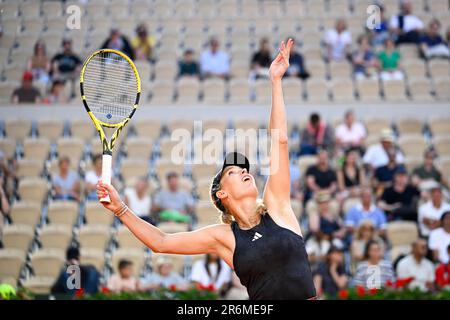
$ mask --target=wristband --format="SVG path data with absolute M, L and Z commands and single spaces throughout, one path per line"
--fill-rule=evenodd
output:
M 125 214 L 128 210 L 129 209 L 127 205 L 123 202 L 122 201 L 122 205 L 120 209 L 114 212 L 114 215 L 118 218 L 119 218 Z

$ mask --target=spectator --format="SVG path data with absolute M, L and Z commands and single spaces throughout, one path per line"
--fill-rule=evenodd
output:
M 423 164 L 417 167 L 413 170 L 412 177 L 412 181 L 415 186 L 419 186 L 423 183 L 429 181 L 434 181 L 445 185 L 446 184 L 443 178 L 441 171 L 435 166 L 434 162 L 437 157 L 436 151 L 430 149 L 424 152 L 424 160 Z
M 200 74 L 200 70 L 199 65 L 194 59 L 194 51 L 190 49 L 188 49 L 184 51 L 182 60 L 179 61 L 179 77 L 194 77 L 199 78 Z
M 79 72 L 81 68 L 81 64 L 82 62 L 78 56 L 72 51 L 72 40 L 67 38 L 62 41 L 63 50 L 59 53 L 54 56 L 52 60 L 52 75 L 54 79 L 57 79 L 65 82 L 67 80 L 73 81 L 79 77 Z
M 352 59 L 353 67 L 353 71 L 354 77 L 358 80 L 368 78 L 377 79 L 377 74 L 378 62 L 375 54 L 370 45 L 369 41 L 369 37 L 366 35 L 360 35 L 357 40 L 358 47 L 353 54 Z
M 389 24 L 390 32 L 395 36 L 397 44 L 410 43 L 419 44 L 419 37 L 424 27 L 423 22 L 416 16 L 412 14 L 412 5 L 411 1 L 407 0 L 402 0 L 400 3 L 400 13 L 391 17 Z
M 2 248 L 2 242 L 3 228 L 4 220 L 8 217 L 9 219 L 10 207 L 9 202 L 6 195 L 4 188 L 4 180 L 3 173 L 4 172 L 0 171 L 0 248 Z
M 79 201 L 79 195 L 80 189 L 79 178 L 76 172 L 70 169 L 70 159 L 67 157 L 63 157 L 59 159 L 58 164 L 59 172 L 52 177 L 52 182 L 54 193 L 54 200 L 72 200 Z
M 450 211 L 446 211 L 446 212 L 442 214 L 440 221 L 441 221 L 441 227 L 434 230 L 430 232 L 430 234 L 428 242 L 428 246 L 431 251 L 432 249 L 433 257 L 434 261 L 446 264 L 450 263 L 449 262 L 449 254 L 448 247 L 450 244 Z
M 359 196 L 361 187 L 366 184 L 365 179 L 365 172 L 363 168 L 358 165 L 358 154 L 356 150 L 350 149 L 346 153 L 343 164 L 341 168 L 337 170 L 337 178 L 338 188 L 340 192 L 339 195 L 339 199 L 344 200 L 351 197 L 355 197 Z
M 179 175 L 175 172 L 169 172 L 167 175 L 168 190 L 162 190 L 155 195 L 154 200 L 154 205 L 152 208 L 153 212 L 157 213 L 162 220 L 173 220 L 182 222 L 186 222 L 190 221 L 190 217 L 194 212 L 194 200 L 191 195 L 184 191 L 180 190 L 179 185 Z
M 291 199 L 300 201 L 303 202 L 302 183 L 301 173 L 297 164 L 296 164 L 292 162 L 290 164 L 290 169 Z
M 450 285 L 450 260 L 446 263 L 442 263 L 438 265 L 435 272 L 436 284 L 440 290 L 441 289 L 448 288 Z M 447 255 L 450 256 L 450 245 L 448 245 L 447 248 Z
M 65 93 L 64 89 L 65 85 L 63 81 L 59 80 L 54 80 L 56 81 L 53 81 L 50 93 L 48 97 L 46 97 L 45 102 L 51 104 L 62 104 L 67 103 L 69 99 L 68 98 Z
M 434 18 L 429 22 L 428 27 L 426 31 L 420 38 L 420 48 L 421 54 L 424 58 L 428 59 L 435 58 L 450 58 L 450 51 L 448 45 L 444 41 L 439 32 L 441 27 L 441 23 L 438 19 Z
M 318 153 L 317 160 L 317 164 L 312 166 L 307 169 L 306 175 L 306 188 L 305 201 L 309 200 L 316 193 L 322 191 L 326 191 L 333 195 L 337 188 L 337 180 L 335 171 L 329 166 L 329 162 L 328 153 L 326 150 L 322 150 Z
M 303 55 L 296 50 L 296 43 L 294 40 L 294 43 L 291 49 L 291 51 L 289 61 L 289 66 L 287 71 L 286 72 L 286 76 L 291 77 L 297 77 L 304 80 L 308 79 L 310 77 L 310 73 L 307 71 Z
M 409 289 L 413 289 L 418 288 L 422 291 L 430 291 L 434 289 L 435 273 L 434 266 L 432 262 L 426 258 L 427 250 L 427 242 L 423 239 L 417 239 L 412 245 L 412 253 L 401 259 L 398 263 L 396 268 L 397 278 L 402 279 L 413 277 L 415 279 L 408 285 Z
M 160 288 L 175 288 L 178 290 L 184 290 L 188 288 L 187 283 L 182 277 L 181 275 L 173 271 L 173 263 L 170 258 L 161 256 L 157 259 L 155 268 L 156 272 L 152 272 L 152 273 L 141 280 L 140 285 L 140 290 L 147 291 Z
M 431 231 L 436 229 L 440 227 L 440 219 L 443 213 L 450 210 L 450 203 L 445 202 L 443 196 L 442 192 L 442 188 L 437 182 L 431 187 L 430 194 L 431 199 L 427 202 L 423 204 L 419 207 L 418 214 L 418 222 L 420 231 L 422 236 L 428 237 Z
M 47 56 L 45 42 L 39 39 L 34 46 L 34 51 L 33 56 L 29 59 L 28 64 L 28 70 L 32 72 L 34 79 L 39 82 L 46 84 L 49 82 L 50 78 L 51 65 L 50 60 Z
M 320 297 L 324 295 L 335 297 L 339 291 L 346 288 L 349 280 L 344 268 L 344 258 L 343 251 L 339 248 L 335 246 L 332 246 L 327 253 L 326 260 L 320 264 L 318 268 L 314 274 L 314 278 L 313 278 L 316 289 L 317 295 Z
M 350 250 L 352 265 L 352 270 L 356 269 L 356 265 L 364 259 L 364 252 L 367 245 L 370 241 L 377 241 L 384 251 L 384 242 L 377 234 L 376 226 L 372 219 L 365 219 L 360 221 L 359 226 L 355 228 L 355 232 L 351 242 Z M 353 231 L 353 228 L 349 229 Z
M 394 181 L 392 186 L 384 190 L 384 191 L 379 202 L 379 207 L 382 209 L 388 214 L 389 220 L 402 220 L 417 221 L 417 199 L 421 193 L 415 187 L 409 184 L 407 171 L 404 167 L 400 167 L 394 174 Z
M 327 57 L 329 61 L 334 61 L 339 62 L 343 61 L 349 57 L 351 53 L 350 52 L 352 41 L 351 33 L 347 29 L 347 24 L 345 19 L 338 19 L 336 22 L 335 28 L 327 31 L 325 35 L 325 43 L 327 47 Z
M 205 287 L 212 286 L 217 293 L 222 293 L 228 290 L 232 279 L 232 271 L 228 265 L 215 254 L 207 254 L 204 260 L 197 261 L 193 264 L 191 273 L 190 278 L 193 283 L 198 284 Z
M 133 292 L 138 290 L 139 284 L 138 286 L 138 281 L 133 274 L 133 262 L 125 259 L 121 259 L 118 264 L 118 273 L 112 275 L 109 280 L 107 284 L 108 289 L 115 293 L 129 292 Z
M 384 47 L 378 54 L 378 58 L 380 65 L 380 77 L 383 81 L 398 80 L 403 80 L 404 76 L 400 62 L 401 58 L 400 52 L 396 48 L 395 50 L 395 45 L 392 39 L 389 38 L 384 41 Z
M 251 72 L 254 79 L 263 78 L 268 78 L 269 67 L 270 67 L 272 61 L 272 57 L 269 39 L 267 38 L 262 38 L 260 42 L 260 46 L 259 50 L 253 56 L 251 62 Z
M 122 52 L 127 55 L 130 59 L 134 60 L 134 52 L 132 47 L 128 39 L 125 35 L 121 34 L 120 30 L 116 27 L 112 27 L 110 31 L 110 35 L 109 36 L 102 45 L 101 48 L 105 48 L 117 50 Z
M 102 168 L 102 156 L 101 154 L 97 154 L 93 156 L 92 160 L 93 168 L 90 170 L 86 172 L 85 179 L 85 188 L 87 200 L 93 201 L 97 201 L 98 197 L 96 191 L 96 187 L 97 183 L 101 180 Z
M 137 26 L 136 30 L 136 37 L 133 39 L 131 44 L 133 49 L 136 60 L 141 60 L 154 61 L 154 47 L 156 43 L 155 37 L 149 35 L 147 25 L 144 23 L 142 23 Z
M 209 41 L 210 48 L 204 51 L 201 55 L 200 64 L 202 76 L 205 78 L 217 77 L 225 79 L 229 77 L 230 66 L 229 65 L 229 57 L 227 53 L 223 51 L 219 50 L 219 41 L 215 38 L 211 38 L 210 43 Z
M 326 149 L 331 152 L 333 148 L 333 135 L 331 127 L 327 125 L 325 121 L 321 121 L 320 115 L 316 113 L 312 113 L 306 128 L 302 131 L 301 136 L 300 155 L 316 155 L 319 149 Z
M 373 29 L 369 30 L 368 29 L 370 36 L 370 42 L 372 46 L 377 47 L 382 46 L 385 40 L 385 39 L 390 37 L 389 28 L 389 23 L 385 15 L 385 9 L 383 5 L 378 4 L 379 10 L 380 8 L 379 15 L 380 13 L 379 19 L 379 23 Z
M 361 286 L 370 289 L 375 288 L 379 288 L 384 287 L 387 281 L 394 281 L 394 273 L 392 265 L 389 261 L 383 259 L 383 255 L 382 248 L 379 242 L 374 240 L 370 240 L 367 244 L 365 248 L 363 257 L 364 261 L 358 263 L 353 281 L 355 285 Z M 373 273 L 368 269 L 372 267 L 376 267 L 379 271 L 379 277 L 370 277 Z M 374 279 L 371 281 L 369 280 Z
M 365 153 L 363 159 L 364 164 L 368 165 L 370 170 L 373 171 L 379 167 L 387 165 L 389 161 L 388 152 L 389 149 L 394 146 L 394 136 L 393 132 L 389 129 L 383 129 L 381 134 L 380 143 L 370 146 Z M 396 162 L 400 164 L 404 162 L 404 157 L 396 147 Z
M 68 279 L 74 274 L 70 274 L 68 268 L 70 266 L 78 266 L 80 273 L 80 285 L 83 290 L 85 294 L 96 294 L 98 291 L 100 283 L 100 275 L 98 271 L 93 265 L 86 265 L 80 263 L 80 250 L 76 247 L 69 247 L 66 252 L 66 263 L 61 270 L 59 275 L 57 279 L 53 285 L 51 289 L 51 294 L 65 294 L 74 295 L 77 289 L 78 288 L 69 288 L 68 285 L 69 283 L 73 284 L 73 279 Z
M 361 203 L 349 209 L 345 216 L 345 224 L 350 234 L 364 222 L 369 220 L 372 224 L 378 235 L 384 235 L 387 223 L 385 213 L 379 208 L 375 205 L 372 192 L 370 187 L 364 187 L 361 192 Z
M 336 144 L 344 150 L 353 149 L 357 148 L 359 151 L 363 152 L 365 145 L 365 140 L 367 136 L 367 132 L 364 126 L 361 122 L 355 120 L 354 111 L 350 110 L 345 113 L 344 122 L 338 125 L 335 131 Z
M 134 188 L 126 188 L 124 192 L 125 196 L 124 201 L 128 206 L 137 216 L 146 221 L 150 223 L 154 222 L 150 219 L 151 202 L 151 198 L 148 192 L 148 182 L 146 177 L 140 177 L 136 182 Z
M 373 184 L 377 191 L 377 194 L 381 194 L 384 189 L 392 185 L 393 178 L 396 171 L 400 168 L 404 168 L 404 165 L 397 163 L 397 150 L 392 146 L 386 150 L 388 157 L 388 164 L 378 167 L 375 171 L 373 182 Z
M 38 89 L 32 86 L 33 76 L 31 72 L 25 70 L 22 77 L 22 85 L 14 90 L 12 94 L 12 103 L 39 103 L 41 99 L 41 95 Z

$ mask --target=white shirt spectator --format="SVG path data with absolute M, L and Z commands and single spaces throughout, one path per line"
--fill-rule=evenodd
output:
M 97 184 L 100 179 L 101 181 L 101 175 L 97 175 L 94 170 L 91 170 L 87 172 L 85 176 L 85 182 L 88 183 L 95 185 Z
M 148 216 L 151 208 L 151 200 L 150 195 L 146 195 L 141 199 L 139 198 L 135 189 L 133 188 L 126 188 L 124 192 L 124 193 L 127 198 L 129 207 L 136 215 L 140 217 L 144 216 Z
M 428 241 L 428 245 L 431 250 L 437 250 L 439 254 L 439 258 L 440 262 L 445 264 L 448 263 L 449 259 L 447 248 L 450 243 L 450 233 L 447 233 L 443 228 L 439 228 L 432 231 L 431 230 L 430 236 Z
M 441 217 L 444 212 L 449 211 L 450 211 L 450 204 L 448 203 L 442 202 L 441 207 L 437 208 L 433 205 L 432 201 L 428 201 L 420 206 L 418 212 L 418 221 L 420 230 L 422 235 L 425 236 L 429 236 L 431 231 L 423 222 L 423 218 L 428 218 L 434 220 L 440 220 Z
M 405 257 L 399 261 L 396 272 L 399 279 L 414 277 L 414 279 L 409 285 L 410 289 L 418 288 L 423 291 L 427 291 L 426 282 L 434 282 L 435 278 L 435 273 L 434 266 L 432 262 L 425 258 L 424 258 L 418 263 L 416 259 L 410 254 Z
M 385 150 L 382 146 L 381 144 L 376 144 L 369 147 L 364 155 L 363 160 L 364 164 L 368 164 L 372 166 L 372 167 L 376 169 L 377 168 L 388 164 L 389 159 L 387 154 Z M 399 151 L 397 151 L 396 160 L 396 162 L 400 164 L 404 162 L 404 158 L 403 154 Z
M 338 33 L 335 29 L 331 29 L 326 32 L 325 39 L 326 44 L 331 46 L 332 49 L 331 56 L 332 59 L 337 61 L 344 60 L 346 51 L 346 46 L 351 45 L 352 41 L 351 33 L 346 30 L 340 33 Z
M 217 263 L 211 263 L 208 265 L 209 271 L 209 275 L 205 267 L 205 260 L 200 260 L 195 262 L 192 268 L 191 275 L 191 280 L 199 283 L 204 286 L 214 285 L 214 288 L 217 290 L 221 288 L 225 283 L 231 282 L 232 271 L 230 267 L 222 260 L 220 260 L 220 272 L 219 272 Z
M 228 54 L 222 51 L 218 51 L 214 54 L 209 50 L 207 50 L 202 53 L 200 61 L 201 67 L 201 72 L 204 73 L 220 74 L 221 75 L 229 73 L 229 59 Z
M 413 15 L 406 15 L 405 17 L 404 15 L 403 29 L 402 31 L 406 33 L 415 30 L 419 30 L 424 28 L 424 23 L 417 17 Z M 390 18 L 389 27 L 394 29 L 399 28 L 399 26 L 398 15 L 394 15 Z
M 338 139 L 344 144 L 349 144 L 356 145 L 360 143 L 361 139 L 365 138 L 367 134 L 365 127 L 359 122 L 354 122 L 350 128 L 344 123 L 340 124 L 336 129 L 335 135 L 337 139 Z

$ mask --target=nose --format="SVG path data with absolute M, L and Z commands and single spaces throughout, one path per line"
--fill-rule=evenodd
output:
M 246 171 L 248 170 L 244 168 L 243 170 L 242 168 L 241 174 L 245 174 L 249 172 Z

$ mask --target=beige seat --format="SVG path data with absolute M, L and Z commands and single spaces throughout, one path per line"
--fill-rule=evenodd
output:
M 440 169 L 444 174 L 448 174 L 450 171 L 450 158 L 448 157 L 444 158 L 439 159 L 438 166 Z
M 66 225 L 52 224 L 48 224 L 43 227 L 40 232 L 39 238 L 39 242 L 41 243 L 43 248 L 52 248 L 57 249 L 66 250 L 72 238 L 72 231 L 70 226 Z
M 65 261 L 65 254 L 64 250 L 58 249 L 41 249 L 31 255 L 31 262 L 34 274 L 34 275 L 39 277 L 42 276 L 51 277 L 55 279 L 58 275 Z
M 391 101 L 403 101 L 407 100 L 406 95 L 406 91 L 405 82 L 402 80 L 393 80 L 389 81 L 385 81 L 383 84 L 383 87 L 386 100 Z
M 6 135 L 11 138 L 15 139 L 17 141 L 23 141 L 30 133 L 32 124 L 30 120 L 20 119 L 13 119 L 9 120 L 5 120 L 5 127 Z
M 0 279 L 10 278 L 14 279 L 18 279 L 21 269 L 25 261 L 25 252 L 20 250 L 14 249 L 10 249 L 6 248 L 4 249 L 0 249 Z
M 48 195 L 49 187 L 49 183 L 45 179 L 37 178 L 24 178 L 19 181 L 19 185 L 18 192 L 22 201 L 33 201 L 41 203 Z
M 56 277 L 38 276 L 39 277 L 32 276 L 24 281 L 22 284 L 24 288 L 28 289 L 30 291 L 34 294 L 50 294 L 51 290 L 52 287 L 56 280 Z
M 152 267 L 153 265 L 154 270 L 155 270 L 158 259 L 162 257 L 168 259 L 172 262 L 173 266 L 173 270 L 177 272 L 182 273 L 184 272 L 184 267 L 186 259 L 186 257 L 182 255 L 169 254 L 157 253 L 153 253 L 151 257 Z
M 54 201 L 49 204 L 48 209 L 48 216 L 50 223 L 55 224 L 62 224 L 70 226 L 74 224 L 78 216 L 78 204 L 73 201 Z
M 26 138 L 24 141 L 24 154 L 25 158 L 37 160 L 42 162 L 47 159 L 50 149 L 50 141 L 46 138 L 36 138 L 32 137 L 34 138 Z
M 448 78 L 450 74 L 450 66 L 448 61 L 435 59 L 436 60 L 431 60 L 429 63 L 429 69 L 431 76 L 432 74 L 433 79 L 444 78 Z
M 326 67 L 322 60 L 312 60 L 308 62 L 308 70 L 311 70 L 311 80 L 318 81 L 325 81 L 325 79 L 327 74 Z
M 147 137 L 138 137 L 134 137 L 127 138 L 126 145 L 127 158 L 132 158 L 149 159 L 153 147 L 153 143 L 151 139 Z
M 109 226 L 111 225 L 114 219 L 114 215 L 106 209 L 99 203 L 95 202 L 87 202 L 86 205 L 85 217 L 87 222 L 87 224 L 99 224 Z
M 213 206 L 211 202 L 207 202 L 205 201 L 197 208 L 196 213 L 198 219 L 198 223 L 201 224 L 216 224 L 221 222 L 220 219 L 220 215 L 217 209 Z M 208 193 L 208 197 L 209 195 L 209 189 L 207 189 Z M 204 199 L 202 200 L 206 200 L 208 199 Z
M 255 87 L 256 103 L 261 104 L 266 104 L 270 103 L 271 99 L 271 92 L 270 81 L 266 79 L 258 79 L 256 82 Z
M 250 102 L 250 87 L 248 81 L 248 79 L 244 77 L 240 77 L 242 78 L 237 78 L 233 79 L 230 81 L 229 98 L 229 103 L 234 105 L 241 104 L 249 104 Z
M 171 62 L 161 61 L 155 65 L 154 74 L 155 72 L 155 79 L 160 80 L 164 80 L 173 81 L 177 73 L 176 66 L 175 62 Z
M 62 121 L 56 120 L 41 120 L 39 121 L 38 122 L 38 128 L 39 136 L 48 138 L 51 142 L 56 142 L 56 140 L 62 136 L 62 132 L 64 124 Z
M 406 157 L 404 161 L 404 164 L 408 172 L 412 172 L 416 167 L 420 166 L 423 162 L 423 157 L 413 156 L 408 156 L 410 157 Z
M 441 135 L 442 136 L 438 136 L 433 139 L 433 144 L 437 151 L 439 155 L 445 157 L 450 156 L 450 138 L 449 136 Z
M 171 221 L 167 221 L 169 222 L 161 222 L 158 224 L 158 228 L 162 231 L 168 234 L 175 233 L 183 232 L 187 232 L 188 230 L 188 224 L 186 223 L 182 223 Z
M 404 119 L 400 119 L 397 123 L 397 127 L 400 133 L 400 135 L 409 135 L 413 134 L 416 135 L 420 135 L 422 134 L 423 124 L 422 120 L 421 120 L 417 118 L 402 118 Z
M 283 90 L 285 102 L 288 104 L 293 104 L 300 103 L 302 99 L 302 84 L 300 79 L 289 77 L 291 78 L 286 78 L 283 82 Z
M 93 124 L 88 120 L 90 119 L 86 119 L 82 120 L 72 120 L 71 123 L 71 133 L 72 137 L 76 137 L 81 139 L 85 142 L 86 142 L 90 141 L 94 134 L 94 129 L 95 131 Z
M 352 71 L 351 65 L 349 63 L 345 62 L 333 62 L 331 63 L 330 64 L 330 69 L 331 77 L 334 79 L 349 79 L 351 75 Z
M 343 204 L 343 208 L 342 210 L 344 215 L 352 208 L 361 203 L 361 200 L 358 198 L 349 198 L 345 200 Z
M 89 248 L 80 248 L 80 260 L 83 265 L 92 265 L 98 270 L 96 271 L 102 272 L 105 262 L 105 258 L 104 251 L 99 249 Z
M 82 248 L 93 248 L 101 250 L 104 250 L 110 238 L 110 231 L 109 226 L 103 225 L 87 224 L 89 225 L 84 225 L 80 227 L 78 234 L 78 240 Z
M 187 130 L 192 133 L 193 132 L 194 122 L 193 120 L 179 119 L 175 120 L 173 120 L 167 124 L 168 127 L 171 132 L 177 129 L 182 129 Z
M 331 88 L 333 96 L 333 100 L 337 102 L 352 102 L 355 100 L 354 93 L 353 83 L 349 78 L 345 79 L 335 79 L 331 84 Z
M 169 160 L 158 160 L 155 164 L 155 169 L 156 173 L 160 180 L 161 181 L 166 179 L 166 175 L 170 172 L 176 172 L 180 177 L 183 173 L 184 169 L 183 165 L 177 165 L 172 162 Z
M 122 226 L 118 228 L 116 235 L 116 239 L 118 244 L 121 249 L 134 249 L 141 250 L 146 246 L 133 234 L 132 234 L 130 230 L 124 226 Z
M 446 101 L 450 100 L 450 80 L 447 78 L 440 78 L 442 79 L 437 79 L 435 82 L 435 88 L 437 96 L 440 99 L 438 100 Z
M 314 80 L 309 80 L 306 82 L 307 94 L 308 102 L 317 102 L 315 103 L 323 102 L 327 102 L 329 101 L 328 90 L 328 83 L 324 80 L 316 80 L 312 79 Z
M 14 140 L 10 138 L 0 138 L 0 149 L 5 156 L 9 159 L 14 157 L 16 149 L 16 144 Z
M 224 103 L 225 99 L 225 83 L 223 80 L 219 79 L 206 79 L 203 84 L 203 103 L 208 104 L 220 104 Z
M 417 239 L 419 235 L 418 232 L 417 224 L 413 222 L 405 221 L 396 221 L 388 223 L 387 228 L 387 236 L 390 243 L 393 247 L 400 245 L 409 245 Z
M 118 273 L 118 264 L 120 260 L 125 259 L 131 261 L 133 265 L 134 276 L 139 276 L 144 265 L 145 261 L 145 252 L 141 249 L 135 249 L 125 248 L 123 249 L 118 249 L 113 252 L 111 262 L 114 272 Z
M 403 152 L 406 156 L 413 157 L 418 157 L 422 156 L 427 147 L 427 144 L 423 137 L 419 135 L 412 135 L 410 136 L 402 136 L 399 138 L 398 143 Z
M 136 158 L 137 159 L 131 159 L 127 158 L 122 161 L 121 172 L 121 174 L 124 180 L 127 181 L 138 178 L 139 177 L 144 176 L 148 174 L 149 167 L 148 166 L 148 160 Z
M 365 122 L 365 126 L 370 135 L 376 135 L 380 134 L 383 129 L 390 128 L 391 126 L 391 121 L 386 118 L 368 118 Z
M 51 1 L 49 2 L 47 1 L 42 3 L 42 13 L 47 17 L 58 17 L 62 15 L 62 8 L 61 3 L 57 2 L 53 2 Z
M 429 126 L 433 135 L 439 135 L 450 134 L 450 118 L 446 118 L 442 117 L 439 118 L 438 117 L 431 119 L 429 122 Z
M 376 102 L 380 101 L 379 91 L 380 91 L 379 87 L 379 83 L 378 80 L 371 80 L 368 79 L 364 80 L 358 80 L 356 83 L 360 99 L 361 100 L 367 102 Z
M 317 203 L 313 198 L 306 203 L 305 212 L 308 217 L 312 216 L 310 215 L 318 214 L 318 207 Z M 339 203 L 335 200 L 334 199 L 329 202 L 329 209 L 331 214 L 335 217 L 339 217 Z
M 411 244 L 409 244 L 404 245 L 398 245 L 391 248 L 390 253 L 390 257 L 391 261 L 395 261 L 402 255 L 406 255 L 410 253 L 411 251 Z
M 21 202 L 16 202 L 12 205 L 10 214 L 12 220 L 14 224 L 27 225 L 34 229 L 40 217 L 41 211 L 40 204 L 35 202 L 25 202 L 19 201 Z
M 217 165 L 213 164 L 209 165 L 193 165 L 191 168 L 193 177 L 196 179 L 211 178 L 216 172 L 217 174 L 218 169 Z
M 38 160 L 28 159 L 19 159 L 17 163 L 18 163 L 18 170 L 17 174 L 19 178 L 28 177 L 38 177 L 41 175 L 43 168 L 43 162 Z
M 3 73 L 7 81 L 11 81 L 18 82 L 21 80 L 24 69 L 25 68 L 18 64 L 22 62 L 26 62 L 24 61 L 16 61 L 20 59 L 19 55 L 16 59 L 15 57 L 15 62 L 13 65 L 9 65 L 4 68 Z
M 189 146 L 184 143 L 177 141 L 163 140 L 165 141 L 161 141 L 160 148 L 160 150 L 161 158 L 169 161 L 169 160 L 177 158 L 176 161 L 180 162 L 184 160 L 191 150 L 190 150 Z M 190 133 L 186 132 L 185 134 L 187 135 Z M 183 130 L 185 129 L 180 129 Z
M 32 241 L 34 237 L 34 228 L 28 225 L 12 224 L 14 225 L 8 225 L 4 226 L 3 233 L 3 243 L 5 248 L 17 249 L 26 252 L 29 248 Z
M 421 79 L 425 79 L 426 75 L 426 66 L 422 59 L 415 59 L 413 60 L 406 60 L 405 62 L 404 69 L 407 74 L 409 79 L 416 79 L 420 80 Z
M 203 120 L 201 123 L 202 132 L 204 135 L 205 131 L 206 131 L 210 129 L 219 130 L 223 135 L 227 129 L 228 123 L 225 119 L 206 119 L 208 120 Z
M 312 155 L 306 155 L 308 156 L 303 156 L 298 159 L 298 164 L 300 171 L 301 172 L 305 173 L 309 167 L 316 164 L 317 162 L 317 157 Z
M 182 104 L 193 104 L 197 103 L 200 91 L 200 83 L 197 78 L 183 77 L 178 81 L 177 86 L 177 92 L 178 96 L 177 99 L 177 103 Z
M 409 90 L 412 97 L 414 101 L 426 102 L 430 102 L 433 101 L 433 97 L 431 95 L 430 85 L 430 81 L 428 79 L 424 78 L 425 79 L 414 79 L 409 82 Z
M 10 103 L 12 94 L 15 89 L 20 86 L 19 82 L 15 81 L 7 81 L 5 82 L 0 82 L 0 102 L 6 104 L 6 103 Z M 1 39 L 0 42 L 1 44 Z
M 162 125 L 160 121 L 156 120 L 145 119 L 145 120 L 136 119 L 134 123 L 134 128 L 138 136 L 147 139 L 155 139 L 159 137 L 161 130 Z

